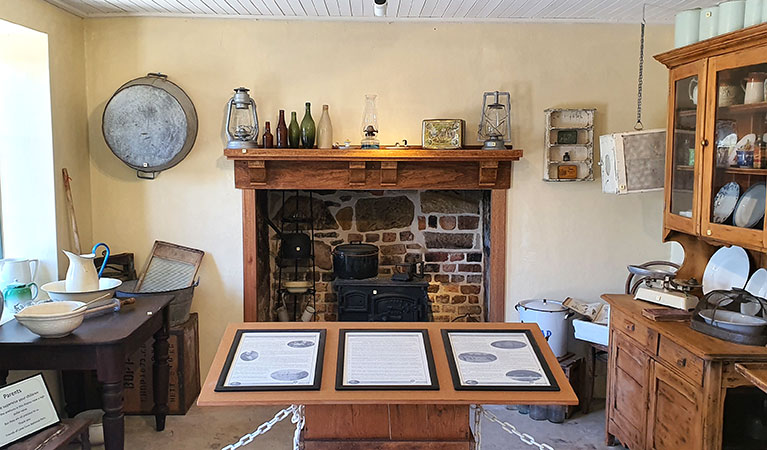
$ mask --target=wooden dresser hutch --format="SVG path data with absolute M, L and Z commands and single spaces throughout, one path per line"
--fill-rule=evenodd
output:
M 734 344 L 696 332 L 687 323 L 655 322 L 642 317 L 642 309 L 653 306 L 626 295 L 604 295 L 611 307 L 606 424 L 607 444 L 612 445 L 616 440 L 632 449 L 732 449 L 764 448 L 746 440 L 736 421 L 743 415 L 757 415 L 756 409 L 748 410 L 749 401 L 767 401 L 767 397 L 757 387 L 767 388 L 767 348 Z M 670 69 L 663 241 L 678 241 L 684 249 L 685 258 L 677 276 L 700 280 L 710 256 L 721 246 L 738 245 L 749 251 L 753 268 L 767 266 L 767 228 L 763 220 L 750 229 L 718 221 L 713 210 L 716 193 L 728 182 L 738 182 L 741 194 L 752 185 L 767 182 L 767 168 L 732 167 L 727 150 L 734 132 L 739 138 L 751 133 L 767 139 L 767 102 L 745 104 L 741 83 L 751 72 L 767 72 L 767 24 L 761 24 L 664 53 L 654 57 Z

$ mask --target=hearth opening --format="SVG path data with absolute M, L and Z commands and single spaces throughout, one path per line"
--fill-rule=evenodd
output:
M 265 219 L 260 233 L 268 243 L 268 281 L 269 294 L 259 296 L 259 308 L 268 320 L 365 321 L 487 321 L 490 241 L 490 190 L 426 190 L 414 191 L 384 190 L 291 191 L 269 190 L 260 203 Z

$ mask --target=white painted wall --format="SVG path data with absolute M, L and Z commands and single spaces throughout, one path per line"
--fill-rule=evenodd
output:
M 235 86 L 247 86 L 256 100 L 260 121 L 276 121 L 278 109 L 303 111 L 304 101 L 313 102 L 315 114 L 322 103 L 329 103 L 335 141 L 358 140 L 365 93 L 377 93 L 382 143 L 421 142 L 421 119 L 458 117 L 467 119 L 467 142 L 474 143 L 483 90 L 510 90 L 514 113 L 514 147 L 524 149 L 524 158 L 515 164 L 509 200 L 507 318 L 514 319 L 513 305 L 524 299 L 537 297 L 594 299 L 604 292 L 621 292 L 625 281 L 627 264 L 668 258 L 669 250 L 661 241 L 663 195 L 659 193 L 613 196 L 601 193 L 600 181 L 562 184 L 542 182 L 544 109 L 551 107 L 597 107 L 596 135 L 630 130 L 635 122 L 639 27 L 625 25 L 522 24 L 341 23 L 202 19 L 123 18 L 86 20 L 86 59 L 94 240 L 109 242 L 115 252 L 134 251 L 140 268 L 156 238 L 206 250 L 193 306 L 200 314 L 202 372 L 206 371 L 227 322 L 242 321 L 241 195 L 233 186 L 233 165 L 223 157 L 223 125 L 225 105 Z M 185 160 L 153 181 L 140 180 L 107 149 L 100 131 L 104 105 L 122 83 L 152 71 L 162 71 L 185 90 L 196 105 L 200 125 L 196 145 Z M 647 33 L 643 124 L 648 128 L 665 126 L 668 71 L 649 56 L 673 47 L 673 31 L 671 26 L 650 26 Z

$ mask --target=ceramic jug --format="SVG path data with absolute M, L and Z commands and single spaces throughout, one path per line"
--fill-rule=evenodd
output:
M 752 72 L 748 74 L 748 77 L 744 81 L 742 88 L 745 94 L 744 99 L 744 104 L 760 103 L 765 101 L 765 79 L 767 79 L 767 73 Z
M 688 86 L 688 91 L 689 99 L 692 101 L 693 105 L 697 106 L 698 96 L 698 83 L 697 78 L 693 78 L 690 82 Z
M 99 290 L 99 279 L 107 263 L 110 253 L 109 247 L 103 243 L 98 243 L 93 248 L 90 254 L 77 255 L 65 250 L 62 250 L 69 260 L 69 266 L 66 273 L 65 286 L 67 292 L 90 292 Z M 93 260 L 96 258 L 96 250 L 99 246 L 104 246 L 106 253 L 103 263 L 97 273 Z
M 38 295 L 38 286 L 34 283 L 25 284 L 19 283 L 14 283 L 5 288 L 2 293 L 5 303 L 7 303 L 9 310 L 14 314 L 19 312 L 31 303 Z
M 0 260 L 0 287 L 4 287 L 13 283 L 18 283 L 27 284 L 32 283 L 35 277 L 39 264 L 37 259 L 8 258 Z

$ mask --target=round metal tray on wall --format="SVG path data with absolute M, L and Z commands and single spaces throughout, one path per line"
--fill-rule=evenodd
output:
M 154 179 L 159 172 L 173 167 L 186 157 L 191 150 L 196 139 L 198 124 L 196 111 L 191 100 L 179 86 L 167 80 L 167 76 L 159 73 L 149 73 L 147 76 L 131 80 L 120 87 L 106 104 L 102 119 L 102 129 L 105 140 L 112 153 L 130 167 L 136 170 L 139 178 Z

